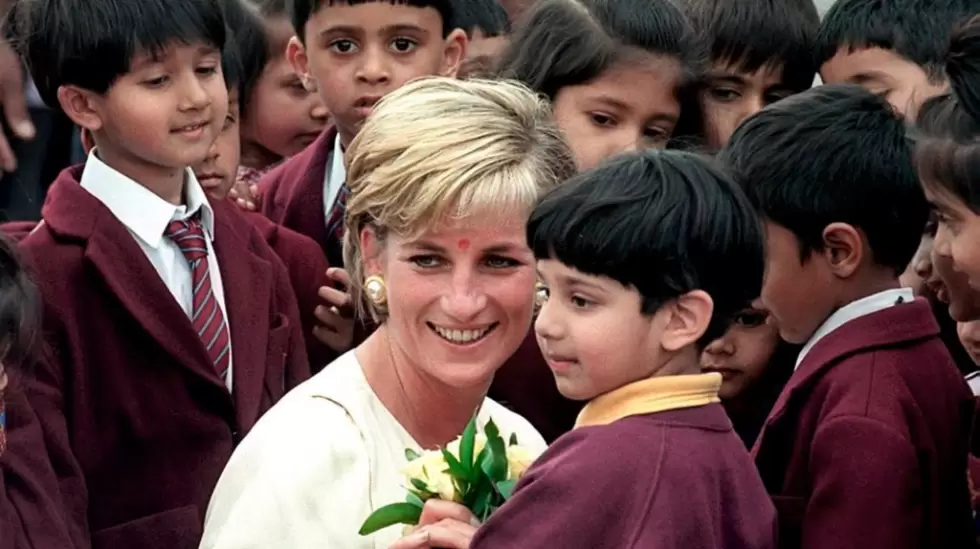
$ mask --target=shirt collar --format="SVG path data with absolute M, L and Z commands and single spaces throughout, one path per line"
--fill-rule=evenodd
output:
M 915 300 L 914 292 L 908 288 L 899 288 L 886 290 L 852 302 L 840 308 L 828 317 L 814 333 L 805 345 L 797 357 L 796 368 L 801 364 L 805 356 L 816 344 L 820 340 L 847 323 L 863 316 L 877 312 L 902 303 L 909 303 Z
M 201 225 L 209 239 L 214 239 L 214 215 L 205 193 L 190 168 L 185 168 L 184 198 L 185 204 L 176 206 L 164 200 L 140 184 L 101 161 L 94 150 L 88 156 L 79 184 L 108 208 L 119 221 L 138 238 L 155 250 L 160 244 L 167 226 L 173 220 L 186 219 L 200 212 Z
M 328 170 L 330 181 L 340 184 L 346 181 L 346 167 L 344 161 L 344 152 L 341 144 L 339 132 L 334 141 L 333 153 L 331 159 L 331 164 L 329 172 Z
M 579 415 L 575 427 L 606 425 L 629 416 L 642 415 L 678 409 L 696 407 L 720 402 L 718 394 L 722 381 L 722 374 L 714 373 L 655 377 L 634 382 L 599 396 L 588 403 Z

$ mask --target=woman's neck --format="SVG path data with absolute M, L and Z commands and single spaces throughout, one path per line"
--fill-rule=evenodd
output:
M 484 400 L 491 380 L 474 387 L 460 388 L 447 385 L 424 372 L 413 358 L 406 355 L 391 339 L 387 327 L 383 325 L 354 351 L 365 373 L 368 383 L 384 406 L 422 448 L 431 449 L 445 445 L 459 436 Z

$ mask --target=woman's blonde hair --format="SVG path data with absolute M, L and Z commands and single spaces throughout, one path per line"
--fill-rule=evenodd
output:
M 380 101 L 345 153 L 349 194 L 345 219 L 344 262 L 350 273 L 352 298 L 360 316 L 365 313 L 365 304 L 375 321 L 383 320 L 386 312 L 365 301 L 361 286 L 365 280 L 363 251 L 360 244 L 360 232 L 370 226 L 380 243 L 392 232 L 410 239 L 442 225 L 490 212 L 530 212 L 541 195 L 575 173 L 573 158 L 552 118 L 551 105 L 519 82 L 475 79 L 465 81 L 435 77 L 412 81 Z

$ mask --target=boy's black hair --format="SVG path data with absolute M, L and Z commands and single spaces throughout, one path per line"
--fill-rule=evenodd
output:
M 705 57 L 701 45 L 685 13 L 670 0 L 539 0 L 522 18 L 498 62 L 498 72 L 501 77 L 517 79 L 552 100 L 561 88 L 590 81 L 617 63 L 627 60 L 638 51 L 672 57 L 679 60 L 688 78 L 693 78 L 700 69 Z
M 950 34 L 955 26 L 973 13 L 970 4 L 975 0 L 837 0 L 824 16 L 817 39 L 815 60 L 817 68 L 834 57 L 841 48 L 851 51 L 874 47 L 890 50 L 896 54 L 920 66 L 933 82 L 941 82 L 944 77 L 943 67 Z
M 218 0 L 18 0 L 12 14 L 15 19 L 11 23 L 19 51 L 25 58 L 42 100 L 51 108 L 58 108 L 57 90 L 62 85 L 72 85 L 101 94 L 108 91 L 118 78 L 129 71 L 134 56 L 141 53 L 160 55 L 171 43 L 208 44 L 220 49 L 225 45 L 226 31 L 222 8 Z
M 508 14 L 498 0 L 454 0 L 453 6 L 454 18 L 451 24 L 453 28 L 462 29 L 471 39 L 474 32 L 479 30 L 487 37 L 505 36 L 511 32 L 511 26 Z
M 916 119 L 917 139 L 915 157 L 916 168 L 925 187 L 951 195 L 965 204 L 975 213 L 980 214 L 980 148 L 977 144 L 980 137 L 980 15 L 956 31 L 951 40 L 946 67 L 952 93 L 932 98 L 924 103 Z
M 228 25 L 232 35 L 232 42 L 237 50 L 240 61 L 240 77 L 236 84 L 239 92 L 240 116 L 247 117 L 247 107 L 252 93 L 266 66 L 271 60 L 270 42 L 265 24 L 258 6 L 250 0 L 227 0 L 226 8 Z
M 0 235 L 0 358 L 7 367 L 29 367 L 37 357 L 40 345 L 39 335 L 41 316 L 40 296 L 35 285 L 28 275 L 18 253 L 15 243 L 4 235 Z
M 783 83 L 796 92 L 810 88 L 817 71 L 813 58 L 813 50 L 820 21 L 817 9 L 811 0 L 683 0 L 695 29 L 709 48 L 711 63 L 724 63 L 746 73 L 753 73 L 766 66 L 781 68 Z
M 904 271 L 916 251 L 927 220 L 927 205 L 912 163 L 912 150 L 902 118 L 884 99 L 855 85 L 828 85 L 815 88 L 773 104 L 743 122 L 735 132 L 721 155 L 737 182 L 744 187 L 765 218 L 790 230 L 799 241 L 801 261 L 805 261 L 811 251 L 823 250 L 823 230 L 832 223 L 839 222 L 850 224 L 865 235 L 875 264 L 891 269 L 896 275 Z
M 405 5 L 422 8 L 435 8 L 441 16 L 443 27 L 443 37 L 447 37 L 454 29 L 453 25 L 454 19 L 453 0 L 286 0 L 291 21 L 298 38 L 305 43 L 305 25 L 314 14 L 324 6 L 339 5 L 356 5 L 370 3 L 386 3 L 394 5 Z
M 248 0 L 258 11 L 263 17 L 288 17 L 289 11 L 287 4 L 287 0 Z
M 702 346 L 724 334 L 734 316 L 760 294 L 764 268 L 764 236 L 762 225 L 746 196 L 710 158 L 687 152 L 647 150 L 623 155 L 577 176 L 549 193 L 532 212 L 527 227 L 527 240 L 537 259 L 554 259 L 583 273 L 609 278 L 638 291 L 641 297 L 641 313 L 649 316 L 670 300 L 697 289 L 709 293 L 715 305 L 709 328 L 699 342 Z

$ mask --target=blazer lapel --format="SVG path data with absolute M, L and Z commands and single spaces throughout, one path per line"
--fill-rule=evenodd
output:
M 324 188 L 326 175 L 331 167 L 328 163 L 331 157 L 337 132 L 332 125 L 320 135 L 308 149 L 309 155 L 299 168 L 297 175 L 297 185 L 294 189 L 285 211 L 282 224 L 315 239 L 326 252 L 326 244 L 329 239 L 326 227 L 326 214 L 324 204 Z
M 215 238 L 213 242 L 220 266 L 231 335 L 233 371 L 233 392 L 239 428 L 249 429 L 258 419 L 265 381 L 267 345 L 273 296 L 272 291 L 274 275 L 272 264 L 252 251 L 247 235 L 239 234 L 234 226 L 227 221 L 230 216 L 242 216 L 239 212 L 230 209 L 236 206 L 212 201 L 215 212 Z
M 188 318 L 167 288 L 133 237 L 103 204 L 79 186 L 73 170 L 80 176 L 81 167 L 67 169 L 51 187 L 43 212 L 44 219 L 54 233 L 63 237 L 79 239 L 84 242 L 84 255 L 98 272 L 108 288 L 129 314 L 181 365 L 217 387 L 223 387 L 220 377 L 211 365 L 211 360 Z

